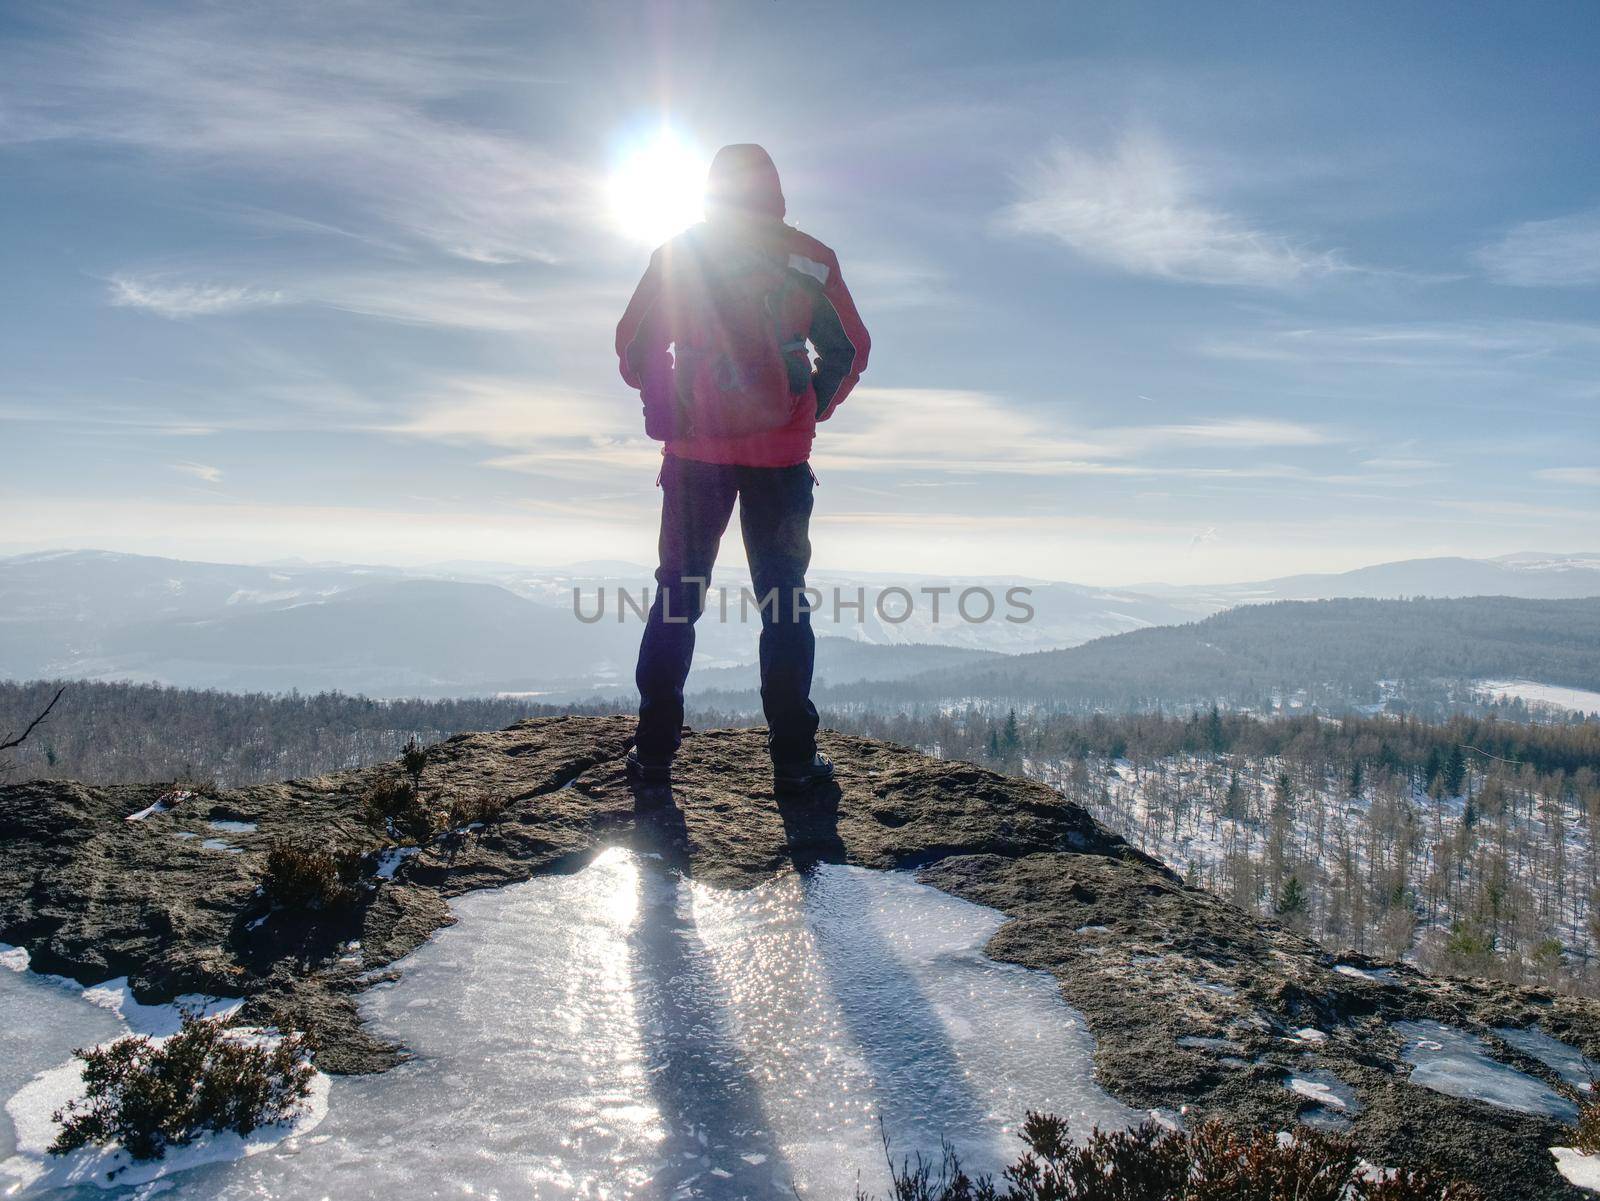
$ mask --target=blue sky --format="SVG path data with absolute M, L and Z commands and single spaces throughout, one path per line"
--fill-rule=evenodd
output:
M 614 368 L 611 330 L 650 249 L 618 225 L 610 180 L 665 123 L 702 160 L 722 142 L 760 140 L 779 162 L 794 222 L 834 245 L 876 342 L 868 376 L 817 441 L 816 563 L 830 568 L 1023 575 L 1094 582 L 1235 580 L 1423 555 L 1600 550 L 1600 23 L 1593 5 L 721 4 L 273 4 L 10 4 L 0 11 L 0 455 L 0 552 L 69 545 L 251 561 L 294 555 L 364 561 L 649 559 L 654 543 L 656 453 Z

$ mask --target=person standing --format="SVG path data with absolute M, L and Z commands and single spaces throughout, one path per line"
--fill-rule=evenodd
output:
M 815 479 L 808 462 L 817 424 L 828 419 L 847 397 L 866 365 L 871 342 L 829 247 L 785 222 L 786 204 L 776 166 L 762 146 L 726 145 L 715 156 L 708 176 L 704 220 L 657 249 L 618 326 L 616 344 L 622 378 L 641 393 L 647 434 L 664 442 L 657 588 L 641 642 L 636 677 L 640 700 L 637 736 L 626 762 L 630 775 L 643 783 L 669 783 L 684 716 L 684 689 L 712 569 L 735 502 L 761 619 L 759 670 L 775 791 L 800 792 L 832 777 L 833 765 L 816 747 L 817 713 L 809 697 L 816 649 L 803 589 L 811 552 L 809 529 Z

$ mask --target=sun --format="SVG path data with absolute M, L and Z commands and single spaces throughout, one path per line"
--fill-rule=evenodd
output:
M 663 128 L 645 141 L 630 146 L 619 159 L 610 176 L 607 189 L 610 212 L 617 231 L 629 239 L 651 245 L 660 244 L 702 218 L 703 194 L 708 162 L 670 130 Z

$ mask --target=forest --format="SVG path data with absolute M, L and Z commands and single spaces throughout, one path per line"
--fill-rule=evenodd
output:
M 1600 995 L 1600 721 L 1528 724 L 1465 715 L 1434 723 L 1387 715 L 1264 719 L 1212 709 L 1184 715 L 995 715 L 974 707 L 925 719 L 858 717 L 849 723 L 856 731 L 1042 780 L 1195 883 L 1296 928 L 1334 949 L 1350 948 L 1423 966 Z

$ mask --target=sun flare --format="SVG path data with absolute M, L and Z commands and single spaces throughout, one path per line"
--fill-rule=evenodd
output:
M 699 220 L 702 216 L 703 189 L 709 163 L 671 131 L 663 129 L 647 140 L 630 147 L 617 162 L 608 182 L 608 199 L 612 218 L 618 231 L 628 239 L 656 246 Z

